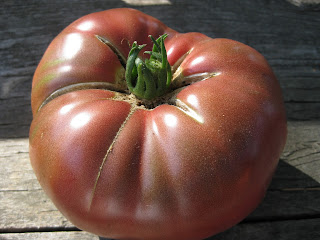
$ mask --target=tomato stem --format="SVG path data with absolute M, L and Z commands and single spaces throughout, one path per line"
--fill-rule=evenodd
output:
M 145 51 L 146 54 L 150 54 L 150 58 L 144 61 L 138 56 L 140 52 L 146 45 L 138 45 L 136 41 L 133 43 L 130 51 L 128 56 L 125 76 L 127 84 L 129 91 L 136 95 L 138 98 L 150 100 L 160 96 L 164 94 L 168 89 L 171 83 L 172 75 L 171 71 L 171 67 L 167 59 L 167 55 L 164 43 L 164 41 L 168 34 L 164 34 L 156 40 L 151 36 L 149 36 L 154 44 L 152 50 L 153 51 Z

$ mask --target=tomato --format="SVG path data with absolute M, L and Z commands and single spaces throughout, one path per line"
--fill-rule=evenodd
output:
M 34 74 L 32 89 L 32 103 L 33 119 L 30 130 L 30 155 L 32 166 L 41 185 L 58 209 L 74 224 L 81 229 L 106 237 L 117 239 L 202 239 L 225 230 L 239 222 L 255 209 L 265 195 L 286 140 L 286 117 L 280 86 L 272 70 L 262 55 L 247 45 L 229 39 L 213 39 L 200 33 L 178 33 L 152 17 L 133 9 L 114 9 L 87 15 L 74 22 L 66 28 L 51 42 Z M 138 85 L 138 93 L 130 89 Z

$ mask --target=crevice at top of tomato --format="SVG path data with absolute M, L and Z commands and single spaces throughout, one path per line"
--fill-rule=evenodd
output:
M 55 91 L 43 102 L 39 108 L 40 109 L 55 98 L 67 93 L 80 90 L 91 89 L 99 89 L 117 92 L 115 100 L 130 102 L 129 103 L 133 106 L 150 110 L 155 108 L 163 104 L 176 105 L 176 96 L 182 89 L 191 84 L 219 75 L 219 73 L 209 73 L 207 72 L 195 74 L 187 76 L 183 76 L 181 67 L 181 64 L 191 51 L 187 51 L 172 67 L 168 64 L 163 66 L 166 68 L 162 70 L 166 71 L 163 81 L 165 84 L 156 96 L 150 99 L 151 98 L 144 99 L 143 97 L 132 94 L 126 83 L 126 79 L 124 75 L 120 83 L 96 82 L 78 83 L 63 87 Z M 125 70 L 127 66 L 127 60 L 120 51 L 111 41 L 104 37 L 95 34 L 96 38 L 112 50 Z M 158 48 L 161 48 L 159 44 L 163 44 L 163 48 L 165 51 L 164 40 L 167 35 L 164 35 L 155 40 L 151 37 L 158 45 L 154 52 L 146 51 L 146 53 L 151 55 L 151 60 L 156 60 L 162 57 Z M 142 61 L 137 61 L 139 51 L 145 46 L 141 45 L 140 49 L 136 50 L 136 58 L 132 63 L 139 62 L 140 65 Z M 136 48 L 138 47 L 137 43 L 133 43 L 132 48 Z
M 119 49 L 118 51 L 118 49 L 114 44 L 113 45 L 111 41 L 104 37 L 97 35 L 95 35 L 96 38 L 104 44 L 106 45 L 115 53 L 124 69 L 126 68 L 127 60 L 123 55 Z

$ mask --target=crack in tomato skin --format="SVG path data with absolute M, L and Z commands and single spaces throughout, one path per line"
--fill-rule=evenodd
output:
M 100 167 L 97 176 L 92 192 L 92 194 L 89 206 L 89 211 L 91 208 L 91 207 L 96 190 L 97 185 L 101 175 L 101 173 L 109 155 L 112 152 L 114 144 L 115 144 L 122 130 L 125 126 L 128 121 L 132 115 L 136 110 L 135 108 L 131 108 L 129 113 L 128 114 L 128 115 L 121 125 L 119 129 L 113 139 L 112 142 L 109 147 L 106 154 L 103 159 Z
M 190 117 L 196 121 L 201 124 L 205 122 L 204 121 L 203 116 L 202 116 L 193 109 L 179 99 L 176 99 L 176 103 L 175 106 L 176 106 L 182 111 L 188 115 Z
M 112 50 L 112 49 L 103 44 L 93 35 L 86 33 L 78 33 L 77 37 L 80 45 L 81 45 L 80 49 L 73 47 L 68 39 L 73 33 L 63 31 L 49 46 L 34 74 L 32 92 L 31 96 L 32 100 L 32 107 L 34 116 L 38 112 L 39 108 L 47 99 L 54 92 L 69 86 L 82 83 L 86 84 L 93 82 L 109 83 L 114 85 L 114 88 L 126 89 L 124 78 L 124 70 L 117 56 Z M 73 49 L 74 53 L 67 56 L 62 56 L 64 51 L 63 49 Z M 59 51 L 53 51 L 58 48 L 63 50 Z M 47 64 L 51 62 L 55 64 Z
M 38 110 L 38 111 L 48 103 L 54 99 L 64 94 L 75 91 L 90 89 L 99 89 L 109 91 L 123 93 L 121 92 L 126 93 L 126 88 L 123 88 L 112 83 L 104 82 L 86 82 L 82 83 L 78 83 L 66 86 L 59 89 L 58 89 L 51 94 L 43 101 Z
M 191 75 L 185 76 L 183 74 L 183 69 L 179 67 L 176 73 L 172 86 L 173 89 L 182 88 L 197 82 L 203 81 L 209 79 L 213 77 L 218 76 L 222 73 L 220 72 L 206 72 L 196 73 Z
M 111 49 L 117 56 L 119 61 L 125 70 L 126 67 L 127 61 L 127 60 L 123 55 L 121 52 L 111 41 L 104 37 L 97 35 L 95 35 L 96 38 Z

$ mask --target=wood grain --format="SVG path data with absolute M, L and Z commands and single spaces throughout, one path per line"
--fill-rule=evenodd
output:
M 316 182 L 320 183 L 320 127 L 318 123 L 314 122 L 306 124 L 306 122 L 295 122 L 290 124 L 288 129 L 289 133 L 287 140 L 286 147 L 283 153 L 282 158 L 288 163 L 315 180 Z M 299 131 L 296 130 L 299 129 Z
M 252 46 L 264 55 L 273 69 L 282 87 L 288 119 L 288 140 L 272 182 L 264 199 L 258 208 L 238 225 L 210 239 L 215 240 L 231 240 L 236 239 L 253 240 L 309 240 L 320 239 L 320 80 L 320 5 L 314 0 L 242 0 L 201 0 L 197 1 L 187 0 L 98 0 L 86 1 L 82 0 L 56 1 L 17 0 L 0 2 L 0 167 L 0 240 L 25 239 L 38 240 L 49 239 L 93 239 L 98 240 L 97 236 L 79 230 L 62 216 L 42 190 L 31 168 L 28 153 L 28 133 L 32 117 L 30 105 L 30 97 L 32 77 L 38 63 L 51 40 L 64 28 L 78 18 L 89 13 L 119 7 L 133 7 L 159 19 L 169 26 L 181 32 L 198 31 L 211 37 L 230 38 Z
M 18 233 L 4 234 L 0 234 L 0 240 L 52 240 L 98 240 L 98 237 L 92 234 L 86 232 L 78 231 L 62 231 L 60 232 L 51 232 L 31 233 L 22 233 L 16 234 Z
M 320 158 L 313 156 L 319 154 L 320 136 L 318 132 L 320 121 L 315 122 L 289 122 L 288 142 L 276 173 L 264 200 L 258 208 L 240 224 L 223 234 L 224 239 L 231 239 L 238 234 L 245 236 L 251 239 L 259 232 L 264 231 L 270 233 L 270 229 L 276 228 L 285 236 L 287 230 L 307 223 L 314 227 L 320 222 L 320 204 L 314 199 L 320 199 L 320 182 L 318 165 Z M 65 219 L 43 192 L 34 175 L 29 161 L 28 150 L 28 139 L 18 139 L 0 140 L 0 164 L 4 167 L 0 168 L 0 175 L 3 180 L 0 183 L 0 233 L 13 233 L 0 235 L 0 240 L 2 236 L 21 240 L 23 236 L 27 236 L 31 239 L 42 236 L 39 232 L 64 231 L 71 232 L 77 230 L 70 222 Z M 19 232 L 29 232 L 28 235 L 20 235 Z M 320 231 L 316 230 L 314 234 L 319 234 Z M 46 233 L 49 239 L 51 234 Z M 76 232 L 71 234 L 82 234 Z M 88 236 L 84 235 L 84 240 Z
M 157 5 L 169 5 L 173 4 L 169 1 L 171 0 L 121 0 L 124 2 L 129 5 L 136 6 L 145 6 L 154 5 L 152 6 Z
M 250 240 L 311 240 L 320 239 L 320 231 L 318 230 L 320 223 L 320 219 L 310 219 L 308 220 L 299 220 L 277 221 L 273 221 L 260 223 L 250 224 L 239 224 L 233 228 L 226 231 L 213 237 L 206 239 L 209 240 L 235 240 L 237 239 Z
M 289 2 L 300 8 L 305 10 L 306 9 L 319 10 L 320 8 L 320 0 L 286 0 Z
M 320 219 L 312 219 L 308 220 L 303 220 L 277 221 L 265 223 L 249 224 L 240 224 L 225 232 L 205 240 L 232 240 L 236 239 L 247 240 L 268 240 L 272 239 L 279 240 L 315 240 L 320 238 L 320 233 L 318 230 L 320 223 Z M 0 239 L 3 240 L 41 240 L 45 239 L 50 240 L 98 240 L 98 237 L 89 233 L 69 231 L 67 232 L 53 232 L 31 233 L 20 233 L 0 234 Z M 299 230 L 297 235 L 297 229 Z

